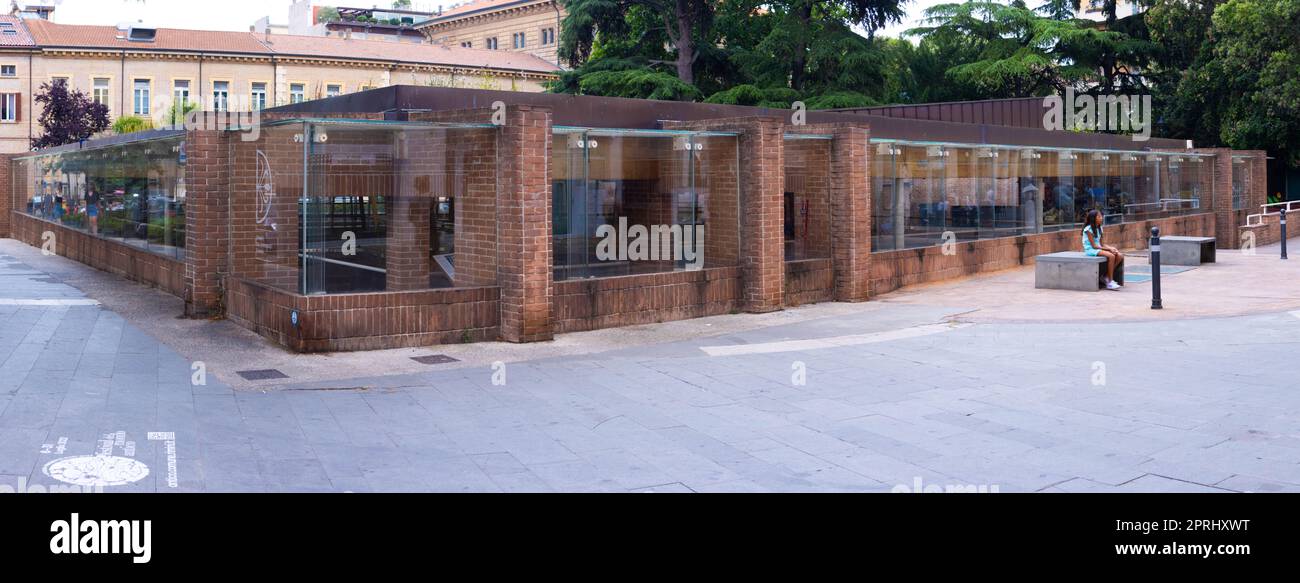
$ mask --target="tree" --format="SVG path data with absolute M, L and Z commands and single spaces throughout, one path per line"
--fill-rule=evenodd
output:
M 695 79 L 693 67 L 697 58 L 697 39 L 708 34 L 714 14 L 714 2 L 710 0 L 561 0 L 567 13 L 562 23 L 559 51 L 572 67 L 578 68 L 591 57 L 598 37 L 609 37 L 611 41 L 626 40 L 635 30 L 629 17 L 638 11 L 656 21 L 654 25 L 641 27 L 640 33 L 661 32 L 675 51 L 673 61 L 677 78 L 685 84 L 694 85 Z
M 673 75 L 652 69 L 644 59 L 632 58 L 603 57 L 591 60 L 579 69 L 560 72 L 558 79 L 549 86 L 551 92 L 647 99 L 690 101 L 700 98 L 700 92 L 693 86 L 685 83 Z
M 143 117 L 132 115 L 119 117 L 112 125 L 112 129 L 115 134 L 126 134 L 139 132 L 153 129 L 152 121 Z
M 409 10 L 411 8 L 412 4 L 411 0 L 394 0 L 392 4 L 392 9 L 405 9 Z
M 1211 29 L 1196 61 L 1180 80 L 1172 100 L 1175 131 L 1209 143 L 1220 142 L 1237 149 L 1267 149 L 1294 167 L 1300 166 L 1300 68 L 1300 0 L 1230 0 L 1214 9 Z
M 964 3 L 936 5 L 926 11 L 925 26 L 909 30 L 904 34 L 917 35 L 953 50 L 955 56 L 945 73 L 948 80 L 974 88 L 975 99 L 1036 96 L 1070 87 L 1095 90 L 1108 93 L 1117 88 L 1133 89 L 1141 80 L 1132 67 L 1143 62 L 1151 47 L 1150 43 L 1115 30 L 1103 30 L 1090 22 L 1076 19 L 1062 20 L 1041 16 L 1018 0 L 1005 4 L 992 0 L 970 0 Z
M 340 13 L 336 7 L 324 6 L 317 11 L 316 18 L 317 23 L 323 23 L 336 22 L 341 20 Z
M 66 79 L 57 79 L 52 82 L 42 84 L 34 99 L 36 103 L 43 104 L 43 109 L 38 119 L 42 132 L 41 136 L 32 140 L 32 148 L 47 148 L 82 141 L 97 133 L 104 131 L 110 126 L 108 105 L 94 102 L 84 92 L 68 89 Z
M 162 125 L 176 128 L 183 127 L 185 123 L 187 114 L 199 109 L 199 103 L 186 100 L 185 102 L 174 101 L 168 109 L 162 118 Z
M 851 25 L 859 25 L 867 31 L 867 40 L 873 39 L 875 31 L 889 24 L 900 22 L 904 14 L 902 5 L 905 0 L 783 0 L 786 24 L 782 28 L 792 41 L 790 68 L 790 87 L 798 92 L 804 89 L 810 60 L 814 58 L 809 52 L 820 45 L 815 44 L 820 32 L 830 32 L 842 40 Z

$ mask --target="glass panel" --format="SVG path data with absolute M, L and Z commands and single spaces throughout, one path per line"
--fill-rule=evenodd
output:
M 582 277 L 587 263 L 585 233 L 594 232 L 594 228 L 587 225 L 586 161 L 588 138 L 584 131 L 561 132 L 557 130 L 552 138 L 553 235 L 552 239 L 553 253 L 554 279 L 559 280 Z
M 325 294 L 495 285 L 496 130 L 488 127 L 369 123 L 296 123 L 264 126 L 257 142 L 231 141 L 234 164 L 256 170 L 233 176 L 231 216 L 236 275 L 296 293 Z
M 1112 222 L 1111 211 L 1107 208 L 1108 188 L 1107 179 L 1109 155 L 1099 152 L 1077 151 L 1075 162 L 1075 182 L 1074 212 L 1071 223 L 1081 224 L 1088 211 L 1096 209 L 1107 215 L 1106 222 Z
M 785 190 L 783 200 L 783 234 L 786 260 L 794 260 L 830 257 L 831 207 L 830 189 L 831 157 L 832 140 L 795 137 L 787 137 L 784 141 L 784 158 Z
M 28 201 L 25 210 L 29 214 L 95 235 L 106 237 L 168 257 L 183 258 L 185 241 L 185 180 L 184 137 L 179 136 L 134 142 L 94 149 L 66 152 L 26 158 L 19 174 L 26 183 L 18 188 Z
M 872 246 L 873 250 L 892 250 L 897 248 L 893 235 L 892 215 L 895 204 L 895 197 L 901 182 L 896 168 L 898 155 L 900 151 L 893 143 L 880 143 L 875 145 L 872 164 Z
M 1043 153 L 1032 149 L 1012 150 L 1013 160 L 1010 164 L 1017 179 L 1014 189 L 1017 194 L 1017 210 L 1019 223 L 1024 234 L 1043 233 L 1043 207 L 1046 184 L 1043 178 L 1044 170 L 1042 166 Z
M 950 207 L 949 226 L 958 241 L 978 239 L 982 207 L 992 195 L 989 161 L 986 150 L 982 151 L 970 148 L 946 148 L 953 163 L 949 166 L 947 186 L 947 196 Z M 937 244 L 942 242 L 937 240 L 929 244 Z
M 1074 227 L 1076 202 L 1075 169 L 1077 157 L 1073 151 L 1044 151 L 1040 167 L 1046 171 L 1045 177 L 1044 230 L 1053 230 L 1068 229 Z
M 1245 209 L 1250 179 L 1251 167 L 1247 159 L 1233 156 L 1232 161 L 1232 206 L 1233 210 L 1240 210 Z
M 676 263 L 675 269 L 687 269 L 735 266 L 739 263 L 740 247 L 739 210 L 740 206 L 739 183 L 738 137 L 704 134 L 692 134 L 690 138 L 691 149 L 692 187 L 696 199 L 695 224 L 704 228 L 696 232 L 703 237 L 703 254 L 694 264 L 684 259 Z
M 554 132 L 552 156 L 553 188 L 553 247 L 556 280 L 629 275 L 736 264 L 739 253 L 738 213 L 739 205 L 737 142 L 735 136 L 669 132 L 603 131 L 560 128 Z

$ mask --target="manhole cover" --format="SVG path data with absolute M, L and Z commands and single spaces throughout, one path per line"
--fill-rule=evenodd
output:
M 417 362 L 428 365 L 441 364 L 453 362 L 457 362 L 460 360 L 444 355 L 439 354 L 437 355 L 430 355 L 415 357 L 411 357 L 411 359 Z
M 275 369 L 262 369 L 258 370 L 237 371 L 237 374 L 247 380 L 264 380 L 290 378 L 287 375 Z
M 52 478 L 69 484 L 92 487 L 99 486 L 120 486 L 138 481 L 150 474 L 147 465 L 132 458 L 108 455 L 94 455 L 92 456 L 75 456 L 56 459 L 46 464 L 43 468 L 44 474 Z

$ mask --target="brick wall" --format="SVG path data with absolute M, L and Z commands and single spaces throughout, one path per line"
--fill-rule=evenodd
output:
M 794 306 L 811 303 L 834 300 L 834 273 L 832 259 L 818 259 L 793 260 L 785 262 L 785 276 L 783 290 L 783 305 Z
M 18 193 L 13 187 L 13 155 L 0 154 L 0 238 L 11 237 L 11 210 L 21 208 L 16 200 Z
M 177 297 L 185 298 L 185 262 L 157 254 L 106 238 L 92 236 L 87 233 L 14 211 L 10 215 L 12 230 L 12 237 L 35 247 L 42 247 L 43 233 L 49 231 L 55 234 L 55 253 L 98 269 L 110 272 L 128 279 L 158 288 Z
M 975 241 L 956 244 L 954 255 L 944 256 L 941 245 L 877 253 L 872 258 L 872 294 L 877 295 L 912 285 L 946 280 L 1033 264 L 1034 256 L 1061 251 L 1081 250 L 1080 232 L 1074 228 L 1055 232 Z M 1121 249 L 1144 249 L 1148 246 L 1151 227 L 1159 227 L 1163 235 L 1213 236 L 1215 229 L 1215 213 L 1207 213 L 1110 225 L 1105 228 L 1105 242 Z
M 368 350 L 492 340 L 497 339 L 499 322 L 498 289 L 494 287 L 422 290 L 418 291 L 302 296 L 236 277 L 228 280 L 227 309 L 231 320 L 295 351 L 312 352 Z M 298 310 L 298 325 L 294 326 L 291 318 L 292 310 Z
M 725 267 L 618 277 L 554 282 L 554 328 L 556 333 L 561 333 L 685 319 L 730 313 L 739 310 L 742 286 L 739 267 Z
M 1239 232 L 1240 241 L 1245 242 L 1246 233 L 1253 233 L 1255 246 L 1260 246 L 1278 243 L 1281 239 L 1280 216 L 1265 216 L 1262 220 L 1262 224 L 1250 227 L 1244 227 L 1246 211 L 1238 211 L 1239 221 L 1233 224 Z M 1288 241 L 1300 235 L 1300 220 L 1296 220 L 1299 212 L 1288 213 L 1287 236 Z M 1291 253 L 1290 247 L 1287 254 Z

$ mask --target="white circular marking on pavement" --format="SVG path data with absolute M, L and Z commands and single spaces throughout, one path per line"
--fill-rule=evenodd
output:
M 66 483 L 81 486 L 121 486 L 141 480 L 149 474 L 149 468 L 143 463 L 131 458 L 111 455 L 85 455 L 60 458 L 47 463 L 43 468 L 43 473 L 52 478 Z

